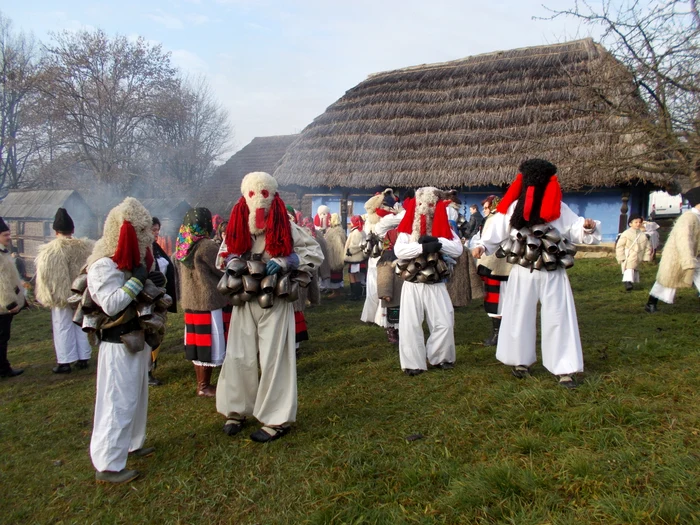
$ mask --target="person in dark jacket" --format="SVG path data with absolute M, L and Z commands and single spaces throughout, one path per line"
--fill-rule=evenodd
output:
M 484 221 L 484 218 L 478 210 L 477 204 L 472 204 L 470 207 L 470 217 L 468 222 L 462 224 L 462 231 L 461 233 L 462 237 L 468 241 L 472 237 L 479 231 Z

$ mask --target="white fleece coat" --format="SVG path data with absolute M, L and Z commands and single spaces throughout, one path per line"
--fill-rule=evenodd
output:
M 79 274 L 91 253 L 93 247 L 91 243 L 81 239 L 59 237 L 40 247 L 38 255 L 35 261 L 36 267 L 36 296 L 38 301 L 45 306 L 53 308 L 67 308 L 67 300 L 72 294 L 70 289 L 73 281 Z

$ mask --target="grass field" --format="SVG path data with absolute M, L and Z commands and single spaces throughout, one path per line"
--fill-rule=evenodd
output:
M 27 370 L 19 378 L 0 380 L 0 523 L 179 523 L 183 524 L 476 523 L 550 524 L 700 523 L 700 304 L 693 290 L 680 291 L 675 305 L 660 304 L 660 312 L 651 316 L 642 310 L 656 267 L 642 268 L 642 287 L 627 294 L 620 283 L 619 269 L 612 259 L 580 260 L 569 273 L 577 304 L 586 367 L 579 389 L 566 391 L 539 365 L 529 379 L 517 380 L 494 357 L 494 349 L 481 345 L 491 326 L 479 302 L 456 311 L 457 363 L 455 369 L 408 377 L 400 372 L 397 350 L 386 343 L 383 329 L 358 322 L 362 304 L 338 300 L 307 310 L 311 341 L 305 342 L 298 362 L 299 420 L 287 438 L 263 446 L 246 438 L 258 426 L 252 423 L 234 439 L 222 433 L 223 418 L 215 412 L 214 400 L 196 398 L 194 371 L 182 354 L 182 315 L 172 315 L 157 375 L 165 384 L 150 390 L 147 446 L 156 446 L 157 455 L 128 463 L 144 473 L 137 481 L 123 486 L 96 485 L 88 452 L 94 402 L 95 368 L 60 376 L 50 373 L 54 362 L 49 311 L 24 312 L 14 320 L 9 356 L 12 365 Z

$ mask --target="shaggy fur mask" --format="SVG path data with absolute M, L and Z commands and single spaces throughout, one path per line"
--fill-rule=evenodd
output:
M 152 244 L 154 239 L 152 232 L 152 218 L 150 212 L 135 198 L 127 197 L 124 201 L 110 211 L 105 221 L 102 238 L 97 241 L 88 261 L 88 265 L 104 257 L 112 257 L 117 249 L 122 223 L 127 220 L 132 224 L 137 236 L 141 261 L 145 261 L 146 251 Z
M 277 191 L 278 187 L 277 181 L 270 174 L 263 172 L 251 172 L 243 178 L 241 186 L 241 191 L 248 207 L 250 213 L 248 221 L 251 233 L 257 235 L 265 232 L 267 212 L 271 205 Z
M 329 206 L 324 205 L 320 205 L 317 210 L 317 215 L 318 221 L 314 220 L 315 226 L 322 229 L 325 229 L 330 226 L 330 215 L 331 215 Z
M 334 213 L 332 214 L 331 215 L 330 222 L 330 226 L 333 227 L 340 226 L 341 224 L 341 219 L 339 215 L 340 214 Z
M 390 214 L 394 214 L 398 211 L 393 206 L 396 201 L 392 188 L 386 188 L 383 192 L 373 196 L 367 201 L 364 206 L 367 213 L 367 224 L 370 228 L 376 224 L 382 217 Z M 386 203 L 392 202 L 391 207 Z

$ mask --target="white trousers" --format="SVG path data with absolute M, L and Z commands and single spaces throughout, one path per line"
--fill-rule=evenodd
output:
M 675 299 L 676 289 L 674 288 L 669 288 L 662 285 L 657 282 L 655 282 L 650 292 L 651 295 L 668 304 L 673 304 Z M 693 283 L 696 289 L 700 292 L 700 265 L 694 270 Z
M 378 257 L 371 257 L 368 261 L 366 284 L 366 296 L 361 317 L 361 322 L 376 323 L 378 317 L 381 321 L 381 313 L 377 314 L 380 307 L 379 299 L 377 293 L 377 269 Z
M 69 308 L 63 308 L 53 307 L 51 310 L 51 315 L 53 335 L 53 340 L 58 364 L 68 364 L 80 360 L 89 360 L 91 356 L 91 348 L 87 339 L 87 334 L 84 333 L 81 328 L 72 321 L 74 311 Z
M 142 448 L 145 441 L 148 400 L 148 372 L 151 349 L 147 344 L 142 351 L 135 353 L 128 351 L 124 345 L 113 343 L 102 342 L 99 348 L 97 374 L 97 391 L 95 407 L 94 424 L 90 448 L 91 458 L 96 471 L 119 471 L 126 467 L 128 452 Z
M 639 271 L 635 269 L 626 269 L 622 268 L 622 282 L 626 282 L 639 283 L 640 281 L 639 275 Z
M 537 302 L 541 302 L 541 333 L 542 361 L 545 368 L 555 375 L 570 374 L 583 371 L 583 358 L 574 299 L 566 271 L 562 268 L 552 271 L 530 271 L 518 265 L 513 265 L 508 282 L 507 292 L 503 298 L 503 317 L 498 339 L 496 358 L 504 364 L 512 366 L 522 365 L 530 367 L 536 360 L 536 328 Z
M 270 309 L 262 309 L 255 300 L 233 308 L 229 329 L 227 351 L 217 384 L 216 403 L 217 411 L 225 416 L 253 416 L 264 425 L 277 426 L 296 421 L 297 407 L 297 386 L 295 340 L 295 328 L 293 304 L 277 299 Z
M 400 361 L 402 369 L 427 369 L 426 358 L 430 364 L 435 365 L 445 362 L 455 363 L 456 353 L 454 338 L 454 310 L 445 283 L 430 284 L 403 282 L 400 303 L 399 331 L 400 335 L 399 344 Z M 424 342 L 423 323 L 425 318 L 430 334 L 426 343 Z
M 505 296 L 507 288 L 508 281 L 500 281 L 499 292 L 499 300 L 497 308 L 497 313 L 495 314 L 488 313 L 487 315 L 492 318 L 501 318 L 503 309 L 503 300 Z

